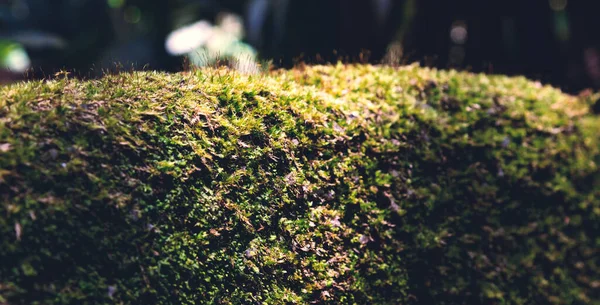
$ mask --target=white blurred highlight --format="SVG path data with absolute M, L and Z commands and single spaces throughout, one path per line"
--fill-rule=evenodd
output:
M 213 25 L 207 21 L 202 20 L 176 30 L 168 36 L 164 46 L 171 55 L 187 55 L 193 65 L 200 66 L 207 66 L 218 62 L 223 59 L 232 67 L 240 71 L 247 73 L 259 73 L 260 67 L 256 62 L 256 51 L 249 45 L 241 41 L 244 34 L 243 20 L 239 16 L 232 14 L 224 13 L 217 16 L 217 24 Z
M 182 55 L 190 52 L 203 45 L 210 39 L 214 32 L 214 27 L 209 22 L 202 20 L 192 24 L 178 29 L 173 32 L 167 37 L 165 45 L 167 52 L 172 55 Z
M 24 49 L 20 47 L 16 47 L 9 51 L 6 55 L 3 61 L 4 67 L 14 72 L 20 72 L 20 73 L 24 72 L 31 66 L 31 62 L 29 57 Z

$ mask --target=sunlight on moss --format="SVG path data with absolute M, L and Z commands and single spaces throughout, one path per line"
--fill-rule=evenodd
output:
M 433 70 L 412 65 L 398 68 L 338 64 L 251 75 L 224 69 L 202 69 L 175 74 L 138 72 L 107 76 L 99 80 L 77 81 L 65 75 L 54 80 L 20 83 L 0 88 L 0 233 L 0 302 L 11 304 L 310 304 L 531 304 L 584 304 L 597 302 L 598 275 L 597 234 L 600 229 L 600 176 L 598 171 L 600 120 L 588 110 L 596 96 L 574 97 L 527 79 Z

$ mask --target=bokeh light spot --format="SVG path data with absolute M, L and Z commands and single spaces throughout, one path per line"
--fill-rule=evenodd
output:
M 135 6 L 130 6 L 125 9 L 124 16 L 126 22 L 131 23 L 138 23 L 141 19 L 141 12 L 139 8 Z
M 452 26 L 450 33 L 450 37 L 453 42 L 457 44 L 464 44 L 466 41 L 468 37 L 468 32 L 466 26 L 463 22 L 455 22 Z
M 205 44 L 214 32 L 213 26 L 208 21 L 202 20 L 192 24 L 178 29 L 172 32 L 166 39 L 165 46 L 169 54 L 174 55 L 181 55 L 190 52 L 199 47 Z
M 555 30 L 555 34 L 558 40 L 564 42 L 569 40 L 570 36 L 570 31 L 569 20 L 566 12 L 562 11 L 560 12 L 555 13 L 555 19 L 554 24 Z
M 227 13 L 220 13 L 217 17 L 217 25 L 224 31 L 232 35 L 237 38 L 240 38 L 244 36 L 244 29 L 243 20 L 238 16 L 233 14 Z
M 455 46 L 457 45 L 450 47 L 449 58 L 449 62 L 450 66 L 458 67 L 462 66 L 463 63 L 466 55 L 465 48 L 462 46 Z
M 17 44 L 10 44 L 4 46 L 3 56 L 0 58 L 2 67 L 11 71 L 16 72 L 24 72 L 31 66 L 31 62 L 29 56 L 21 45 Z
M 124 5 L 125 1 L 123 0 L 107 0 L 109 7 L 114 8 L 120 8 Z
M 552 10 L 557 11 L 561 11 L 565 9 L 568 3 L 568 0 L 549 0 L 549 4 Z

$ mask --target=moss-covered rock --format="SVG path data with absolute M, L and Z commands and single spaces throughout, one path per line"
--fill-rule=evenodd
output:
M 337 65 L 312 67 L 251 77 L 226 70 L 206 70 L 177 74 L 139 72 L 83 82 L 67 79 L 16 84 L 0 90 L 0 304 L 538 304 L 600 304 L 600 120 L 590 110 L 592 97 L 573 97 L 525 79 L 432 70 L 411 66 L 400 68 Z

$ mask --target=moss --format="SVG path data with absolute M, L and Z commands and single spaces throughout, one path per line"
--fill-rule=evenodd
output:
M 600 210 L 599 140 L 600 120 L 589 110 L 594 96 L 575 97 L 524 79 L 433 70 L 410 66 L 400 68 L 338 65 L 318 66 L 251 77 L 220 69 L 174 74 L 138 72 L 83 82 L 67 78 L 16 84 L 0 90 L 0 304 L 561 304 L 599 304 Z

